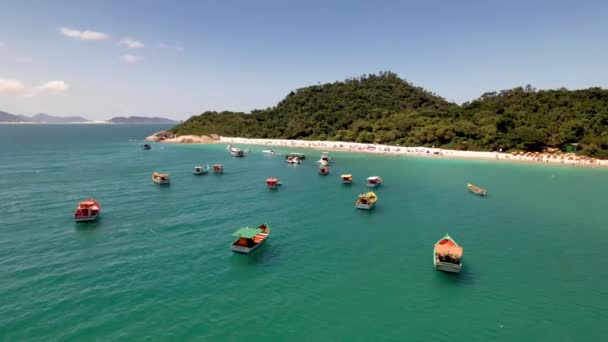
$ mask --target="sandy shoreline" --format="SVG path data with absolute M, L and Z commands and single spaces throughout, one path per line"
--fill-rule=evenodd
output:
M 373 144 L 367 144 L 350 142 L 328 141 L 312 141 L 277 139 L 253 139 L 233 137 L 219 137 L 219 143 L 256 145 L 274 147 L 281 147 L 293 149 L 300 148 L 304 148 L 320 150 L 387 155 L 404 156 L 430 156 L 442 158 L 488 160 L 512 162 L 519 162 L 550 165 L 563 165 L 593 167 L 608 167 L 608 160 L 602 160 L 590 158 L 577 158 L 571 155 L 563 155 L 557 156 L 549 154 L 529 155 L 513 155 L 509 153 L 449 150 L 445 149 L 422 147 L 409 147 Z

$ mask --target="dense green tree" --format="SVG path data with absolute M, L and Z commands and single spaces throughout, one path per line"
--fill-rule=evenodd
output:
M 395 144 L 481 150 L 516 149 L 531 151 L 540 151 L 548 147 L 564 149 L 567 144 L 579 143 L 581 154 L 597 157 L 608 157 L 608 91 L 598 88 L 571 91 L 564 88 L 556 90 L 537 90 L 530 85 L 499 91 L 486 92 L 477 99 L 459 106 L 409 83 L 390 72 L 382 72 L 377 75 L 371 74 L 353 78 L 344 81 L 312 86 L 292 91 L 274 107 L 247 113 L 224 112 L 207 112 L 191 118 L 171 130 L 177 134 L 216 134 L 242 137 L 332 140 Z

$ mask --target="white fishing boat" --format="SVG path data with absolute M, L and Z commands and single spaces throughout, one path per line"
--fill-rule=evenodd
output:
M 276 155 L 276 151 L 272 150 L 263 150 L 262 153 L 270 155 Z
M 207 174 L 210 169 L 209 165 L 205 165 L 201 166 L 199 165 L 200 166 L 195 166 L 193 172 L 194 175 L 200 175 Z
M 237 157 L 244 157 L 248 151 L 249 150 L 244 150 L 240 148 L 236 147 L 231 146 L 233 145 L 228 145 L 228 147 L 227 147 L 231 155 Z
M 296 157 L 290 157 L 292 156 L 288 157 L 287 156 L 286 162 L 290 164 L 301 164 L 301 162 L 300 158 Z
M 320 159 L 316 162 L 324 166 L 328 166 L 332 165 L 332 164 L 330 160 L 329 153 L 327 152 L 322 152 Z
M 378 187 L 383 182 L 382 178 L 381 178 L 377 176 L 373 176 L 368 178 L 366 183 L 367 187 Z

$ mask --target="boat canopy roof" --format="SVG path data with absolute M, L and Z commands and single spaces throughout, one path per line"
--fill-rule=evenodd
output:
M 263 231 L 259 228 L 257 228 L 243 227 L 238 230 L 232 234 L 232 236 L 242 238 L 250 239 L 254 237 Z
M 373 181 L 377 180 L 380 180 L 381 178 L 377 176 L 371 176 L 373 177 L 368 177 L 367 180 L 375 180 Z
M 350 174 L 344 174 L 340 176 L 343 178 L 352 178 L 352 175 Z
M 267 178 L 267 180 L 265 181 L 270 182 L 278 182 L 278 178 Z
M 435 246 L 435 253 L 452 255 L 457 257 L 461 257 L 463 254 L 463 248 L 456 244 L 451 238 L 447 237 L 448 238 L 444 238 L 438 242 Z

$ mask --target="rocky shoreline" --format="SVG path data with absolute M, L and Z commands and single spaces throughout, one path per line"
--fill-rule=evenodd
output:
M 220 141 L 220 136 L 214 134 L 197 136 L 199 135 L 176 135 L 168 131 L 159 131 L 149 136 L 144 139 L 146 141 L 158 142 L 171 143 L 216 143 Z

